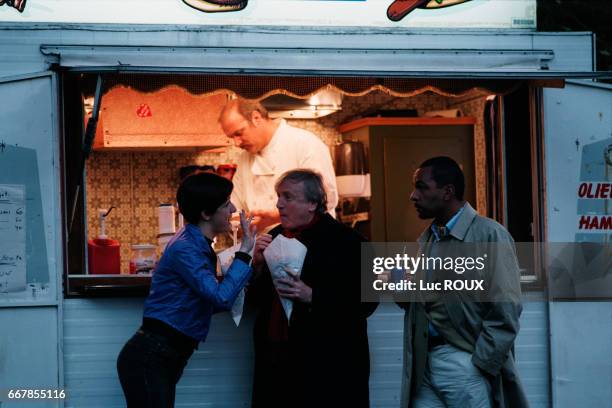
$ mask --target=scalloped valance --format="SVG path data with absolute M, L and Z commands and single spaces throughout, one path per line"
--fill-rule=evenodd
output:
M 428 91 L 448 97 L 457 97 L 476 90 L 494 94 L 505 94 L 515 89 L 523 81 L 495 79 L 423 79 L 388 77 L 373 78 L 369 77 L 305 76 L 220 75 L 155 74 L 104 74 L 104 89 L 105 93 L 117 86 L 126 86 L 141 92 L 154 92 L 170 86 L 178 86 L 195 95 L 211 94 L 221 91 L 228 91 L 249 99 L 260 100 L 275 94 L 282 94 L 301 99 L 306 99 L 322 90 L 334 90 L 346 96 L 362 96 L 374 91 L 380 91 L 396 97 L 409 97 Z M 93 93 L 96 76 L 83 74 L 82 79 L 86 93 Z

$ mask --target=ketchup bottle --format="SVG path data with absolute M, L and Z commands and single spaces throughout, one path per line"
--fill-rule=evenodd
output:
M 100 229 L 98 237 L 88 241 L 88 274 L 120 274 L 120 245 L 119 241 L 109 238 L 105 233 L 105 224 L 106 218 L 115 207 L 111 207 L 108 211 L 103 209 L 99 209 L 100 223 Z

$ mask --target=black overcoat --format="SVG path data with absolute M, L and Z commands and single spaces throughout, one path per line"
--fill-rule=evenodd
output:
M 289 323 L 287 344 L 272 344 L 268 341 L 269 333 L 269 321 L 273 297 L 278 296 L 266 267 L 253 289 L 260 311 L 254 327 L 256 356 L 253 406 L 283 406 L 324 407 L 340 406 L 369 407 L 369 350 L 367 332 L 367 317 L 373 313 L 377 303 L 361 303 L 360 254 L 363 236 L 326 214 L 313 225 L 299 234 L 296 238 L 308 248 L 301 274 L 301 280 L 312 289 L 312 300 L 310 304 L 294 302 L 293 312 Z M 289 384 L 291 392 L 271 395 L 269 386 L 271 382 L 278 384 Z M 274 237 L 283 231 L 280 225 L 270 232 Z M 286 371 L 280 377 L 278 370 Z

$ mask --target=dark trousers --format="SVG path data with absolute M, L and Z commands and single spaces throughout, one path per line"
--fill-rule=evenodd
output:
M 272 408 L 291 407 L 298 408 L 302 407 L 302 400 L 301 393 L 296 389 L 303 385 L 300 378 L 295 378 L 295 370 L 293 364 L 297 363 L 291 359 L 292 355 L 288 342 L 277 342 L 257 341 L 256 339 L 253 385 L 253 389 L 251 405 L 252 408 Z
M 342 407 L 361 408 L 369 408 L 369 361 L 351 359 L 347 356 L 339 357 L 335 350 L 344 350 L 340 345 L 327 350 L 323 344 L 315 345 L 285 342 L 270 342 L 255 338 L 255 356 L 253 390 L 251 408 L 338 408 Z
M 191 355 L 194 350 L 180 352 L 170 345 L 168 341 L 164 336 L 139 330 L 125 345 L 118 356 L 117 365 L 118 374 L 127 404 L 127 408 L 174 408 L 176 386 Z

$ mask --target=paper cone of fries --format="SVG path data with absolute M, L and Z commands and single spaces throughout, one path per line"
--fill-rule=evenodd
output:
M 217 254 L 217 255 L 221 269 L 223 275 L 226 275 L 235 257 L 235 253 L 239 250 L 241 244 L 237 244 L 233 246 Z M 245 289 L 242 289 L 236 299 L 231 309 L 232 318 L 237 326 L 239 326 L 243 312 L 245 296 Z
M 307 252 L 307 248 L 295 238 L 287 238 L 282 235 L 278 235 L 263 252 L 263 254 L 271 274 L 274 284 L 277 289 L 280 284 L 276 282 L 281 278 L 292 279 L 292 274 L 295 279 L 300 277 L 305 257 Z M 285 312 L 287 319 L 290 320 L 293 307 L 293 300 L 280 297 L 281 303 Z

